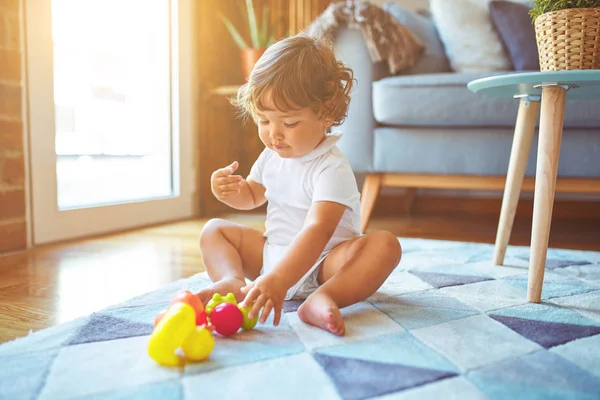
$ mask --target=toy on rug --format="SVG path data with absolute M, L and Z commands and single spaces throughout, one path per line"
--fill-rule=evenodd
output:
M 207 315 L 201 300 L 195 295 L 189 291 L 185 290 L 180 290 L 175 296 L 171 302 L 168 308 L 177 303 L 180 302 L 186 303 L 193 307 L 196 317 L 196 325 L 200 326 L 201 325 L 207 324 Z M 160 320 L 167 311 L 168 309 L 163 311 L 158 314 L 155 320 L 154 326 L 156 326 Z
M 186 359 L 194 361 L 200 361 L 206 359 L 212 351 L 215 343 L 211 327 L 207 325 L 196 326 L 196 312 L 192 306 L 184 302 L 177 302 L 169 307 L 156 326 L 150 338 L 148 345 L 148 353 L 153 360 L 162 365 L 174 367 L 182 364 L 182 360 L 176 352 L 180 348 Z
M 258 320 L 258 316 L 251 320 L 248 317 L 249 308 L 239 307 L 233 293 L 230 293 L 226 296 L 222 296 L 218 293 L 213 295 L 206 307 L 206 313 L 210 318 L 211 323 L 215 328 L 218 333 L 224 336 L 229 336 L 235 333 L 241 328 L 244 330 L 250 330 L 254 328 Z
M 177 353 L 180 349 L 185 359 L 193 361 L 201 361 L 207 359 L 216 344 L 212 333 L 215 329 L 221 336 L 231 336 L 241 329 L 250 330 L 254 328 L 258 320 L 258 316 L 251 320 L 248 317 L 249 309 L 239 307 L 234 296 L 231 292 L 226 296 L 215 294 L 205 308 L 198 296 L 186 290 L 182 290 L 175 295 L 168 308 L 157 315 L 154 322 L 154 329 L 150 337 L 147 350 L 150 357 L 163 366 L 181 366 L 184 361 Z

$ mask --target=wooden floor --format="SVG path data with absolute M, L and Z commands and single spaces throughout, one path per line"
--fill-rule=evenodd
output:
M 193 220 L 93 239 L 50 246 L 44 246 L 28 251 L 0 257 L 0 343 L 26 335 L 31 330 L 35 331 L 82 316 L 146 292 L 151 291 L 178 279 L 187 277 L 203 270 L 198 244 L 199 233 L 205 220 Z M 377 218 L 372 221 L 369 230 L 388 230 L 399 236 L 494 243 L 497 218 L 467 217 L 414 216 L 399 218 Z M 550 246 L 562 248 L 600 250 L 600 220 L 583 221 L 559 220 L 553 221 Z M 531 221 L 523 219 L 515 223 L 511 244 L 529 245 Z M 233 215 L 230 219 L 262 230 L 264 215 Z

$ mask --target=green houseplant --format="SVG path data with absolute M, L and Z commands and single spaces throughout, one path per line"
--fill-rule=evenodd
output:
M 600 0 L 533 0 L 533 7 L 530 12 L 535 28 L 541 70 L 545 71 L 552 70 L 594 69 L 600 69 L 600 37 L 598 33 L 600 29 Z
M 221 13 L 220 17 L 234 41 L 240 49 L 241 54 L 242 70 L 245 80 L 249 76 L 256 62 L 265 51 L 274 41 L 274 27 L 269 24 L 270 10 L 268 3 L 262 8 L 262 17 L 260 27 L 256 15 L 253 0 L 241 0 L 239 2 L 242 13 L 246 15 L 250 40 L 250 43 L 247 42 L 240 29 L 236 28 L 231 20 Z
M 533 7 L 530 11 L 530 15 L 534 22 L 536 18 L 545 13 L 562 10 L 578 8 L 596 8 L 600 7 L 600 0 L 533 0 Z

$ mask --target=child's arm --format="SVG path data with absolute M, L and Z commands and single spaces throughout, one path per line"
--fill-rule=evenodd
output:
M 251 179 L 247 180 L 238 175 L 232 175 L 239 165 L 236 161 L 230 165 L 214 172 L 211 177 L 211 188 L 213 193 L 217 199 L 233 208 L 241 210 L 250 210 L 258 207 L 265 203 L 266 200 L 264 195 L 265 187 Z
M 241 305 L 247 307 L 255 302 L 249 313 L 250 318 L 258 316 L 261 309 L 263 309 L 260 319 L 261 324 L 265 322 L 270 312 L 274 309 L 274 325 L 278 325 L 285 296 L 289 288 L 301 279 L 317 261 L 338 225 L 346 209 L 345 205 L 328 201 L 319 201 L 312 204 L 303 228 L 293 241 L 287 253 L 272 272 L 261 276 L 241 290 L 247 295 Z
M 308 214 L 303 228 L 296 237 L 292 243 L 289 250 L 273 271 L 282 281 L 288 289 L 298 282 L 309 270 L 317 261 L 336 229 L 347 207 L 338 203 L 326 201 L 319 201 L 312 204 Z

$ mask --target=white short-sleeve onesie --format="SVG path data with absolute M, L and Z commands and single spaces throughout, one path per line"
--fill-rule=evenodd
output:
M 291 299 L 298 292 L 315 289 L 316 278 L 314 272 L 326 256 L 336 245 L 360 235 L 360 195 L 354 174 L 348 161 L 336 145 L 341 136 L 340 132 L 328 135 L 317 147 L 308 154 L 295 158 L 281 158 L 276 152 L 266 148 L 260 155 L 250 171 L 249 178 L 265 187 L 265 196 L 268 202 L 264 236 L 267 238 L 263 255 L 263 272 L 268 272 L 279 262 L 298 233 L 302 230 L 310 207 L 315 201 L 329 201 L 339 203 L 347 207 L 339 224 L 318 260 L 297 284 L 288 291 L 286 300 Z M 308 277 L 310 282 L 310 288 L 302 287 Z M 299 293 L 303 296 L 310 293 Z

